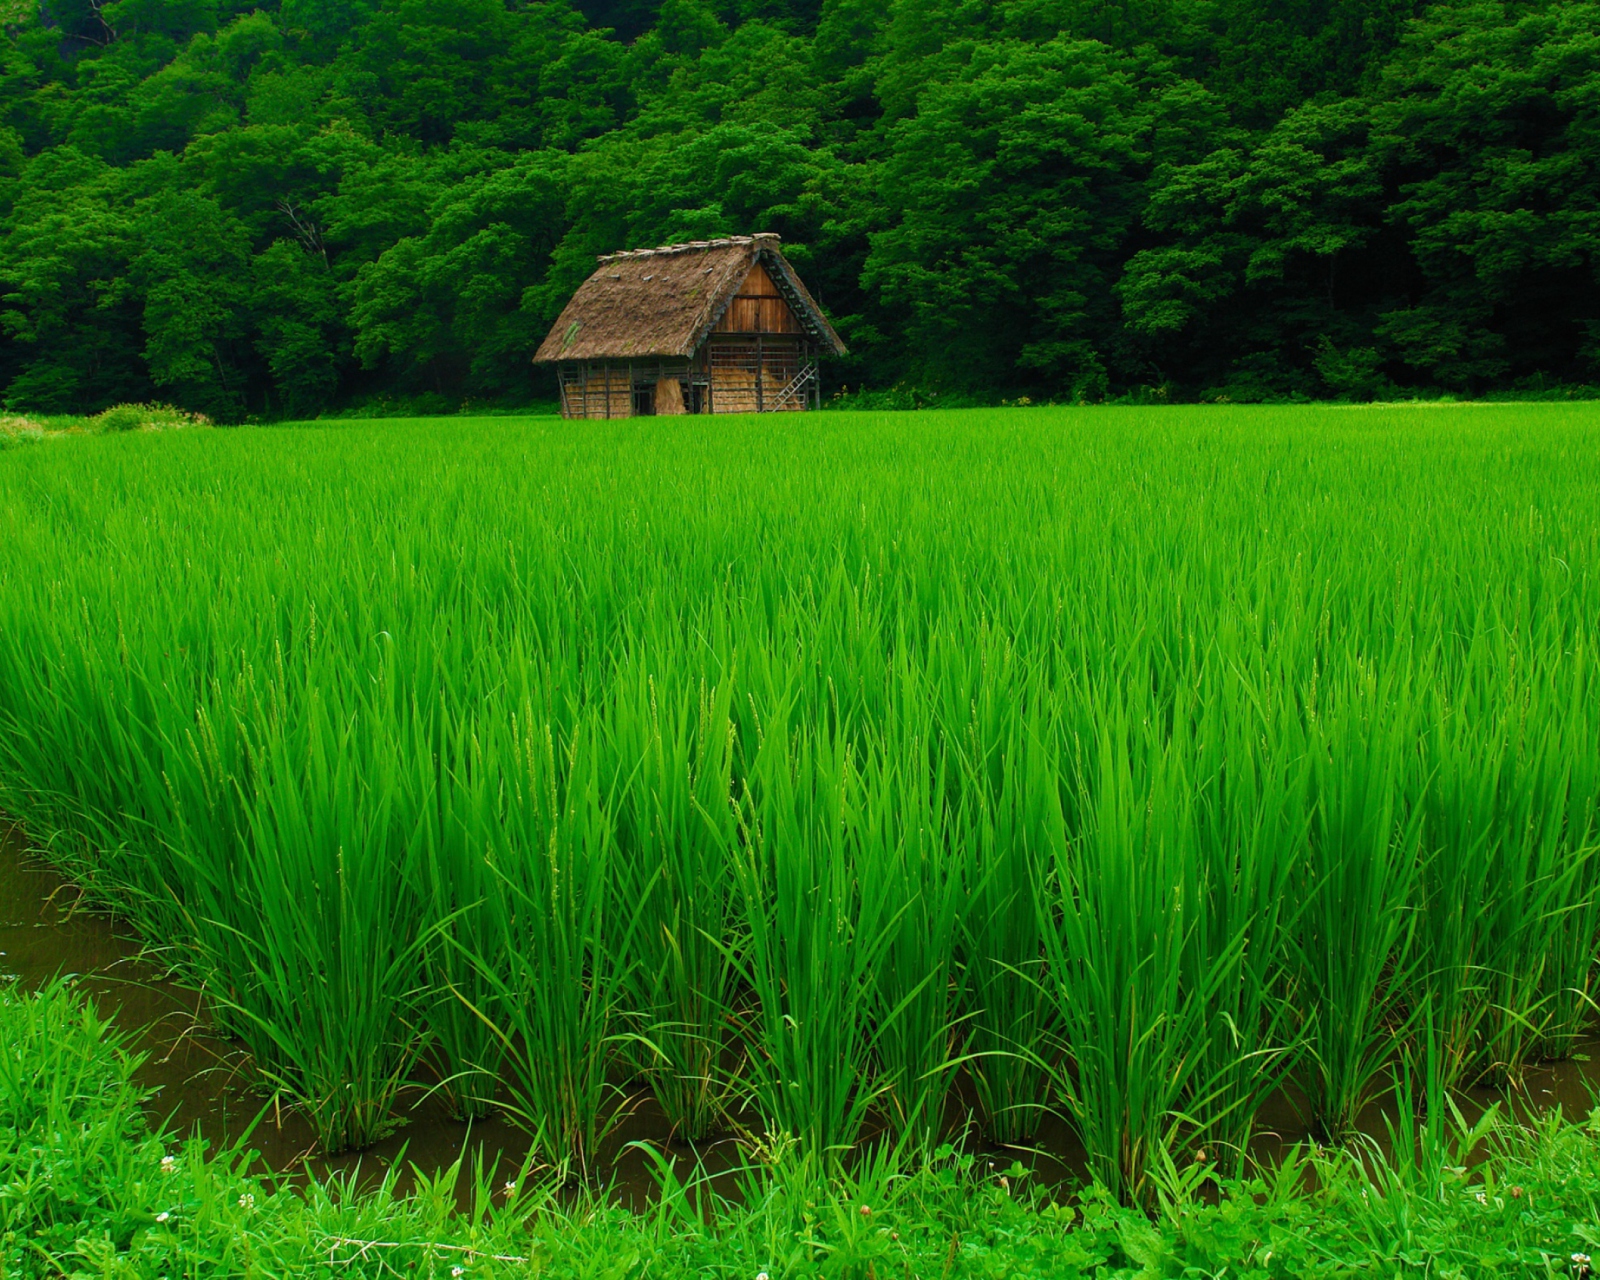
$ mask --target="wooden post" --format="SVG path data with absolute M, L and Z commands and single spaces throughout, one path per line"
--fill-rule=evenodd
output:
M 762 334 L 758 332 L 756 336 L 756 361 L 755 384 L 756 410 L 759 414 L 764 411 L 763 386 L 763 363 L 764 355 Z

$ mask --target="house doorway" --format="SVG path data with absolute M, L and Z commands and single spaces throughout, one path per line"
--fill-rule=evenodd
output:
M 632 394 L 633 398 L 632 409 L 633 416 L 655 416 L 655 399 L 653 387 L 635 387 Z

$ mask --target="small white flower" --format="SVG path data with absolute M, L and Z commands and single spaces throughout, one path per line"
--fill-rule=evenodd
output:
M 515 1182 L 511 1181 L 507 1181 L 504 1186 L 504 1190 L 507 1195 L 514 1194 L 517 1188 Z
M 755 1280 L 770 1280 L 767 1272 L 763 1270 L 757 1274 Z
M 1487 1195 L 1483 1192 L 1477 1192 L 1474 1197 L 1477 1203 L 1481 1206 L 1487 1205 Z
M 255 1206 L 255 1197 L 250 1193 L 245 1193 L 240 1196 L 238 1200 L 238 1204 L 241 1209 L 253 1210 Z
M 465 1268 L 459 1265 L 451 1267 L 451 1277 L 458 1278 L 465 1274 Z
M 170 1173 L 174 1171 L 176 1167 L 176 1158 L 170 1154 L 162 1157 L 160 1162 L 160 1166 L 163 1172 Z
M 1576 1252 L 1571 1255 L 1571 1261 L 1581 1266 L 1587 1267 L 1591 1262 L 1591 1256 L 1584 1253 Z
M 162 1223 L 168 1221 L 171 1215 L 166 1210 L 156 1215 L 155 1222 Z

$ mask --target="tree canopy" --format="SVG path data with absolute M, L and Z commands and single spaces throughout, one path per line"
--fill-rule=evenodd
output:
M 719 235 L 774 230 L 853 350 L 832 381 L 971 397 L 1253 399 L 1525 390 L 1600 380 L 1600 0 L 344 0 L 8 0 L 0 101 L 0 395 L 11 410 L 90 412 L 119 401 L 161 399 L 218 417 L 309 415 L 383 393 L 439 404 L 524 404 L 550 395 L 549 375 L 529 364 L 534 346 L 600 252 Z

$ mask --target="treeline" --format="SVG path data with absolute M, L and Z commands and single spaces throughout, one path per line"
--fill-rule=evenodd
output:
M 8 0 L 0 108 L 0 387 L 11 411 L 91 412 L 120 401 L 163 399 L 220 419 L 308 414 L 388 396 L 439 406 L 528 403 L 552 394 L 530 353 L 599 251 L 758 230 L 777 231 L 852 349 L 831 383 L 961 397 L 1232 399 L 1538 391 L 1600 380 L 1600 1 L 1424 3 L 1420 0 L 586 0 Z

